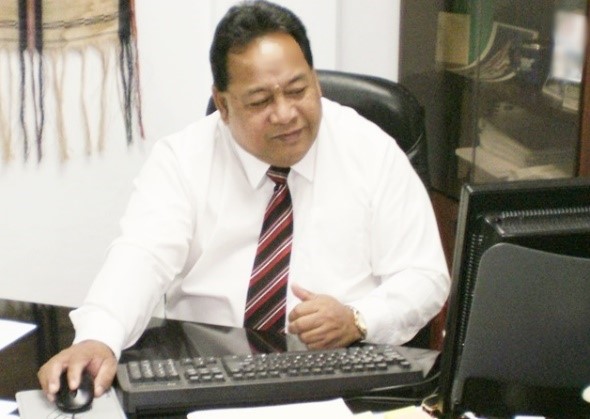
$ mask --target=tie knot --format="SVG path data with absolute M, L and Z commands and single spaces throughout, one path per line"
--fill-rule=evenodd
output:
M 274 181 L 277 185 L 281 185 L 286 183 L 288 174 L 290 170 L 290 168 L 289 167 L 285 168 L 273 166 L 272 166 L 268 169 L 267 174 L 267 176 Z

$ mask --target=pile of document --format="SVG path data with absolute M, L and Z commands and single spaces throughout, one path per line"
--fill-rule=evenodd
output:
M 577 133 L 575 131 L 576 127 L 571 125 L 555 124 L 546 118 L 531 113 L 517 106 L 506 103 L 499 103 L 493 115 L 479 118 L 477 142 L 473 147 L 461 147 L 456 149 L 456 154 L 463 162 L 471 167 L 475 175 L 475 181 L 500 181 L 524 179 L 540 179 L 566 177 L 571 175 L 575 158 Z

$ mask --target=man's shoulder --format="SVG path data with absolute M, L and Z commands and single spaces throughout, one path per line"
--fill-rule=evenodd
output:
M 337 139 L 336 143 L 347 147 L 369 149 L 375 148 L 376 153 L 382 151 L 383 147 L 388 148 L 396 144 L 395 140 L 373 122 L 361 115 L 354 109 L 322 97 L 323 123 L 326 130 L 326 134 L 333 138 Z
M 198 147 L 214 140 L 216 131 L 220 120 L 217 114 L 212 114 L 193 122 L 179 130 L 167 135 L 163 137 L 160 141 L 169 144 L 174 147 Z
M 214 115 L 210 115 L 184 127 L 180 130 L 162 137 L 155 142 L 151 155 L 153 160 L 168 164 L 176 165 L 183 172 L 192 172 L 195 167 L 204 167 L 210 163 L 216 149 L 215 145 L 216 137 L 219 136 L 219 130 L 220 119 Z
M 322 109 L 324 118 L 331 119 L 337 119 L 352 115 L 353 115 L 353 118 L 359 117 L 362 118 L 353 108 L 343 105 L 331 99 L 325 97 L 321 98 L 322 105 Z

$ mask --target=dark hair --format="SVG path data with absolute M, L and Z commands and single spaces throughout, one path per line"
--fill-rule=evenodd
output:
M 219 91 L 226 91 L 229 82 L 228 78 L 227 59 L 229 53 L 239 51 L 247 46 L 255 39 L 266 34 L 278 32 L 286 33 L 293 37 L 300 47 L 305 58 L 310 67 L 314 67 L 310 44 L 304 26 L 299 18 L 292 12 L 286 8 L 263 0 L 250 1 L 246 0 L 230 8 L 218 24 L 215 32 L 210 50 L 210 61 L 214 84 Z

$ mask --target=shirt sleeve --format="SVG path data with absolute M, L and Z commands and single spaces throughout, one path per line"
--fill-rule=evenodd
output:
M 160 141 L 155 144 L 149 157 L 134 183 L 134 189 L 121 224 L 122 233 L 108 249 L 105 262 L 90 288 L 82 307 L 70 314 L 76 333 L 75 342 L 92 339 L 106 343 L 118 357 L 123 349 L 135 343 L 149 322 L 154 309 L 162 298 L 171 282 L 182 269 L 188 252 L 191 233 L 194 229 L 188 189 L 171 146 L 165 141 Z
M 368 331 L 367 341 L 397 344 L 406 343 L 440 311 L 446 301 L 450 286 L 448 270 L 433 210 L 427 191 L 405 155 L 398 147 L 394 146 L 383 157 L 373 196 L 373 212 L 371 224 L 371 261 L 374 273 L 380 280 L 380 285 L 363 298 L 352 303 L 363 315 Z

